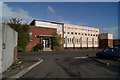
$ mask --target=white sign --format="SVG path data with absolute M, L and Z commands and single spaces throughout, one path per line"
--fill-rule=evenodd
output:
M 58 33 L 59 32 L 62 32 L 62 24 L 57 24 L 48 22 L 36 21 L 35 22 L 35 26 L 42 27 L 53 28 L 57 28 Z
M 35 26 L 46 27 L 53 28 L 57 28 L 57 24 L 46 22 L 39 21 L 35 21 L 36 25 L 35 23 Z
M 111 36 L 109 36 L 108 39 L 113 39 L 113 37 Z

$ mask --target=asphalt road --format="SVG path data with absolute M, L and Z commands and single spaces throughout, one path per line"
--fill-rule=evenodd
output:
M 18 53 L 18 57 L 23 60 L 28 60 L 29 62 L 37 60 L 40 58 L 42 58 L 44 61 L 40 64 L 34 68 L 29 72 L 23 76 L 21 77 L 24 78 L 119 78 L 120 76 L 120 70 L 108 68 L 108 67 L 98 62 L 91 58 L 91 57 L 95 56 L 96 51 L 67 51 L 63 52 L 43 52 L 35 53 L 37 52 L 31 53 Z

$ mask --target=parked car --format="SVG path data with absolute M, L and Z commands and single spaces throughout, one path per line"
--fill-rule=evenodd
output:
M 120 48 L 119 47 L 115 47 L 111 48 L 108 47 L 106 48 L 102 51 L 96 53 L 96 56 L 99 58 L 104 58 L 118 60 L 120 57 Z

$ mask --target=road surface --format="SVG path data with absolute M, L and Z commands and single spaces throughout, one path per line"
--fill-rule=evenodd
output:
M 72 52 L 68 51 L 63 51 L 61 52 L 40 52 L 34 53 L 36 52 L 32 53 L 33 52 L 29 53 L 17 53 L 19 54 L 18 56 L 19 58 L 24 60 L 25 59 L 29 61 L 33 61 L 38 59 L 41 58 L 44 60 L 43 62 L 34 68 L 29 72 L 23 76 L 21 77 L 24 78 L 119 78 L 120 76 L 120 70 L 118 69 L 119 70 L 111 68 L 110 68 L 98 62 L 91 58 L 91 57 L 95 56 L 96 51 L 70 51 Z

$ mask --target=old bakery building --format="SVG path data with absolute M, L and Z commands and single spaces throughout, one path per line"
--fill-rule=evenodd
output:
M 29 26 L 30 28 L 29 32 L 30 38 L 30 43 L 27 45 L 26 50 L 27 51 L 31 51 L 31 50 L 36 44 L 40 43 L 44 45 L 44 49 L 48 49 L 47 48 L 51 49 L 51 40 L 53 36 L 51 35 L 55 32 L 59 33 L 60 34 L 61 34 L 63 45 L 62 45 L 64 49 L 71 49 L 78 48 L 76 49 L 83 48 L 97 48 L 102 45 L 103 45 L 104 41 L 102 38 L 102 35 L 104 36 L 107 34 L 104 34 L 100 35 L 99 33 L 99 29 L 97 28 L 88 27 L 84 26 L 75 25 L 71 24 L 67 24 L 55 22 L 48 21 L 38 20 L 36 20 L 36 19 L 32 21 Z M 109 44 L 111 45 L 106 45 L 106 47 L 109 46 L 113 46 L 113 44 Z M 107 39 L 106 41 L 107 41 L 106 43 L 111 43 L 109 42 L 108 41 L 111 41 L 109 40 Z M 111 36 L 111 40 L 112 41 L 113 36 Z M 99 40 L 99 34 L 100 36 L 100 43 Z

